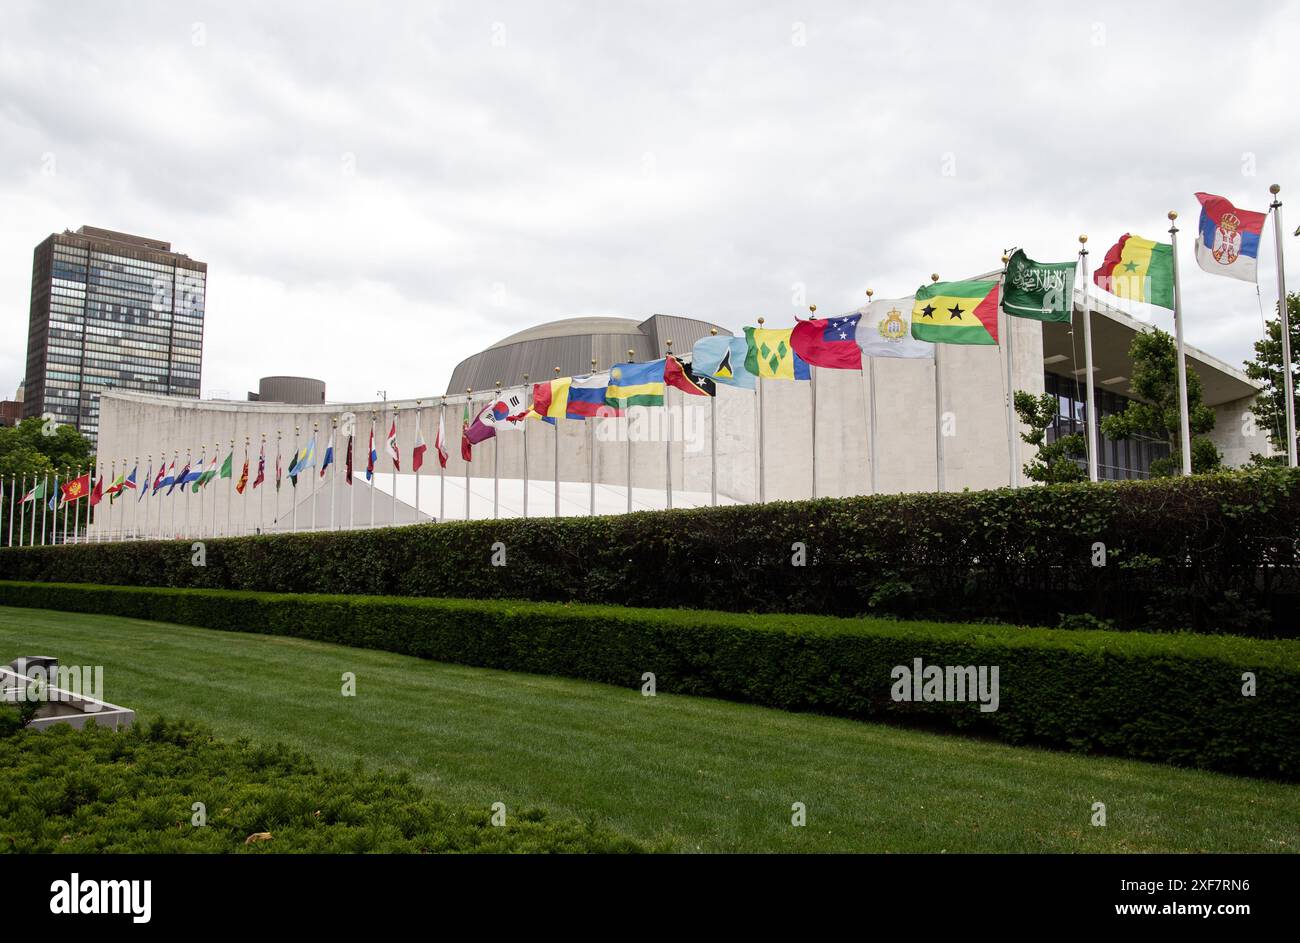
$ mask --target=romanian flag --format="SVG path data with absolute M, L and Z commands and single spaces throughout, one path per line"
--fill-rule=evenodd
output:
M 1119 297 L 1173 309 L 1173 260 L 1172 245 L 1160 243 L 1126 233 L 1106 254 L 1104 260 L 1094 274 L 1094 281 L 1101 288 Z
M 776 329 L 745 327 L 747 350 L 745 361 L 745 369 L 759 378 L 793 380 L 807 380 L 811 377 L 808 365 L 795 351 L 791 341 L 793 329 Z
M 527 415 L 531 418 L 540 419 L 554 424 L 557 419 L 566 417 L 569 393 L 572 378 L 564 377 L 533 385 L 533 404 Z
M 631 363 L 615 365 L 610 371 L 610 377 L 606 392 L 606 403 L 612 407 L 628 406 L 664 406 L 665 360 L 661 359 L 642 364 Z
M 997 281 L 970 280 L 969 281 L 939 282 L 924 286 L 917 290 L 911 316 L 911 335 L 913 339 L 933 343 L 944 343 L 964 345 L 997 345 L 998 339 Z
M 89 494 L 91 486 L 89 473 L 87 473 L 65 483 L 61 486 L 64 501 L 74 501 L 85 497 Z

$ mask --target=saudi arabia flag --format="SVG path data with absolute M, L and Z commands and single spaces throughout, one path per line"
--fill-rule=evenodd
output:
M 970 280 L 969 281 L 939 282 L 918 288 L 912 311 L 911 334 L 914 339 L 928 342 L 967 345 L 996 345 L 998 341 L 997 281 Z

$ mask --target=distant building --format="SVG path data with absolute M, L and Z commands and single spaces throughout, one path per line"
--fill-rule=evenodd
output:
M 326 386 L 324 381 L 312 378 L 292 376 L 272 376 L 260 378 L 258 392 L 248 392 L 248 401 L 257 402 L 269 402 L 306 405 L 324 403 Z
M 0 426 L 15 426 L 22 418 L 22 410 L 24 398 L 24 384 L 20 383 L 12 400 L 0 400 Z
M 95 443 L 99 429 L 99 392 L 114 389 L 197 398 L 200 390 L 207 265 L 172 251 L 170 243 L 82 225 L 77 231 L 52 234 L 34 250 L 24 418 L 51 413 L 59 422 L 73 425 Z

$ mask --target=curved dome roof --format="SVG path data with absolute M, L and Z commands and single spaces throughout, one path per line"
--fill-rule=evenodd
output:
M 621 334 L 636 335 L 641 333 L 639 322 L 628 318 L 599 316 L 562 319 L 531 327 L 511 335 L 493 344 L 488 350 L 528 341 L 562 337 L 603 334 Z

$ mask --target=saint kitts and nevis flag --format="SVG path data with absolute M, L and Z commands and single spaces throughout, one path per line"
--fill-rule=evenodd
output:
M 917 290 L 912 311 L 911 334 L 914 339 L 926 342 L 965 345 L 996 345 L 998 341 L 998 282 L 989 280 L 947 281 L 923 286 Z

